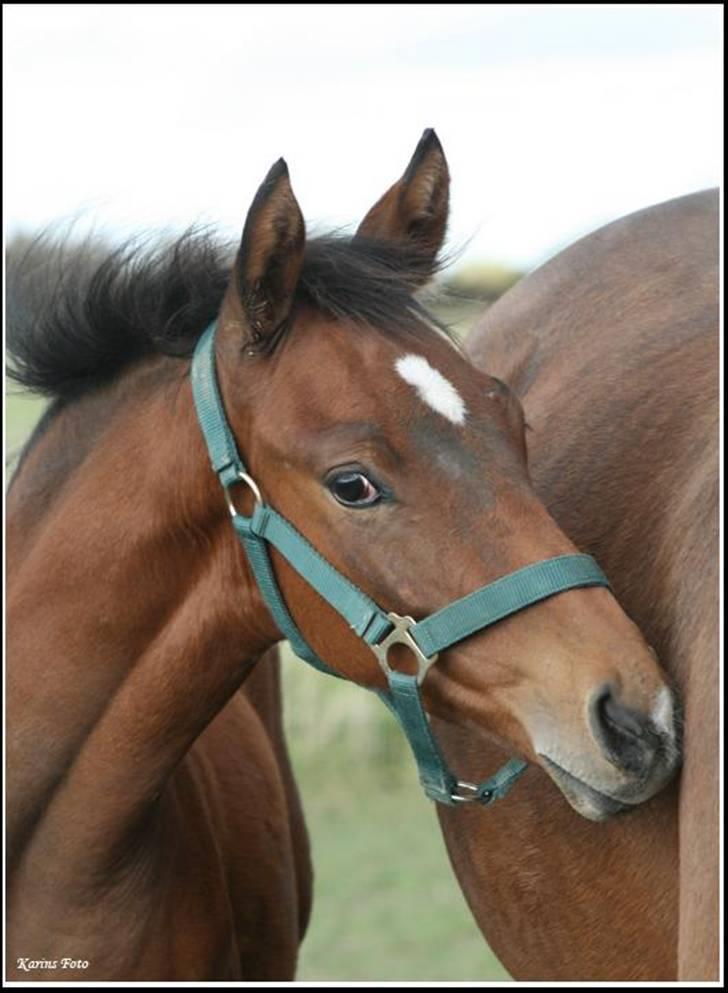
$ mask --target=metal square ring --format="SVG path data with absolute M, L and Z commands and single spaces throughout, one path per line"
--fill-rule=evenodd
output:
M 418 666 L 417 677 L 418 684 L 422 683 L 427 672 L 432 664 L 437 661 L 438 653 L 428 656 L 423 653 L 411 634 L 410 630 L 417 622 L 409 615 L 402 616 L 390 611 L 387 616 L 393 625 L 392 630 L 377 644 L 370 645 L 382 668 L 387 675 L 395 670 L 389 665 L 387 657 L 389 649 L 396 644 L 401 644 L 410 649 L 416 657 Z

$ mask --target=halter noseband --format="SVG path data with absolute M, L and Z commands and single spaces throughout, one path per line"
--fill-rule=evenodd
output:
M 422 704 L 419 687 L 440 651 L 520 610 L 563 591 L 578 587 L 610 585 L 593 557 L 583 554 L 564 555 L 537 562 L 508 574 L 455 601 L 420 621 L 386 612 L 317 552 L 292 524 L 264 502 L 254 480 L 247 474 L 225 415 L 215 370 L 214 336 L 216 325 L 214 321 L 199 339 L 192 362 L 191 381 L 197 416 L 206 442 L 211 463 L 223 487 L 234 528 L 245 549 L 260 592 L 282 635 L 288 639 L 296 655 L 323 672 L 340 676 L 320 659 L 306 642 L 288 611 L 273 572 L 266 543 L 273 544 L 294 568 L 348 623 L 373 651 L 388 680 L 388 691 L 375 691 L 399 720 L 415 757 L 422 786 L 430 799 L 449 805 L 471 801 L 487 804 L 505 795 L 528 764 L 512 758 L 494 775 L 478 785 L 458 780 L 449 769 L 434 738 Z M 391 645 L 404 643 L 417 658 L 418 672 L 414 677 L 391 668 L 387 657 Z M 230 486 L 244 481 L 254 493 L 255 507 L 250 518 L 238 513 L 231 498 Z

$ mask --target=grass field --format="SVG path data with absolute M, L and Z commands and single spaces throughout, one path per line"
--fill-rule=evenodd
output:
M 6 427 L 5 438 L 6 464 L 11 463 L 43 411 L 46 402 L 43 398 L 28 394 L 6 393 Z
M 452 873 L 432 803 L 423 796 L 407 746 L 393 719 L 375 696 L 350 684 L 321 676 L 287 652 L 284 657 L 284 696 L 287 735 L 311 837 L 315 875 L 314 909 L 309 931 L 300 952 L 299 981 L 459 981 L 463 982 L 509 980 L 506 973 L 487 947 L 470 914 Z M 18 451 L 45 406 L 41 399 L 25 395 L 9 395 L 6 400 L 6 464 Z M 470 317 L 467 306 L 449 315 L 447 319 L 463 328 Z
M 342 981 L 481 981 L 509 979 L 477 930 L 452 872 L 432 804 L 422 793 L 407 743 L 386 708 L 372 693 L 316 673 L 286 650 L 283 663 L 285 712 L 287 736 L 311 835 L 316 883 L 313 919 L 301 955 L 298 979 Z

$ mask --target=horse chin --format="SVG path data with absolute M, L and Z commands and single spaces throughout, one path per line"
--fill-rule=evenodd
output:
M 624 803 L 596 790 L 580 779 L 574 776 L 545 755 L 541 755 L 549 774 L 574 810 L 582 816 L 593 821 L 605 821 L 632 808 L 634 805 Z

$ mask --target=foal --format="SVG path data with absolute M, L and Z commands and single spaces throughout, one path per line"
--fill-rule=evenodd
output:
M 274 720 L 265 721 L 241 691 L 262 654 L 281 638 L 237 542 L 196 421 L 189 377 L 190 355 L 205 326 L 217 318 L 216 360 L 221 393 L 238 447 L 264 498 L 299 529 L 316 549 L 381 605 L 418 618 L 519 567 L 575 550 L 530 489 L 521 406 L 497 381 L 477 371 L 429 319 L 413 294 L 435 270 L 446 226 L 449 178 L 440 143 L 428 130 L 403 176 L 372 208 L 354 237 L 308 240 L 283 160 L 273 166 L 252 203 L 231 273 L 204 240 L 181 242 L 167 259 L 113 256 L 87 280 L 71 269 L 46 313 L 35 314 L 37 299 L 11 313 L 17 378 L 58 398 L 26 453 L 8 497 L 8 798 L 10 962 L 45 962 L 32 979 L 291 979 L 306 911 L 306 858 Z M 606 588 L 565 591 L 446 650 L 422 687 L 428 711 L 543 768 L 579 812 L 597 820 L 650 797 L 666 783 L 678 762 L 669 690 L 648 647 Z M 276 552 L 273 566 L 289 612 L 315 653 L 339 673 L 373 690 L 384 686 L 384 675 L 372 651 Z M 238 508 L 250 511 L 252 495 L 245 488 L 233 496 Z M 64 956 L 89 965 L 63 971 Z

